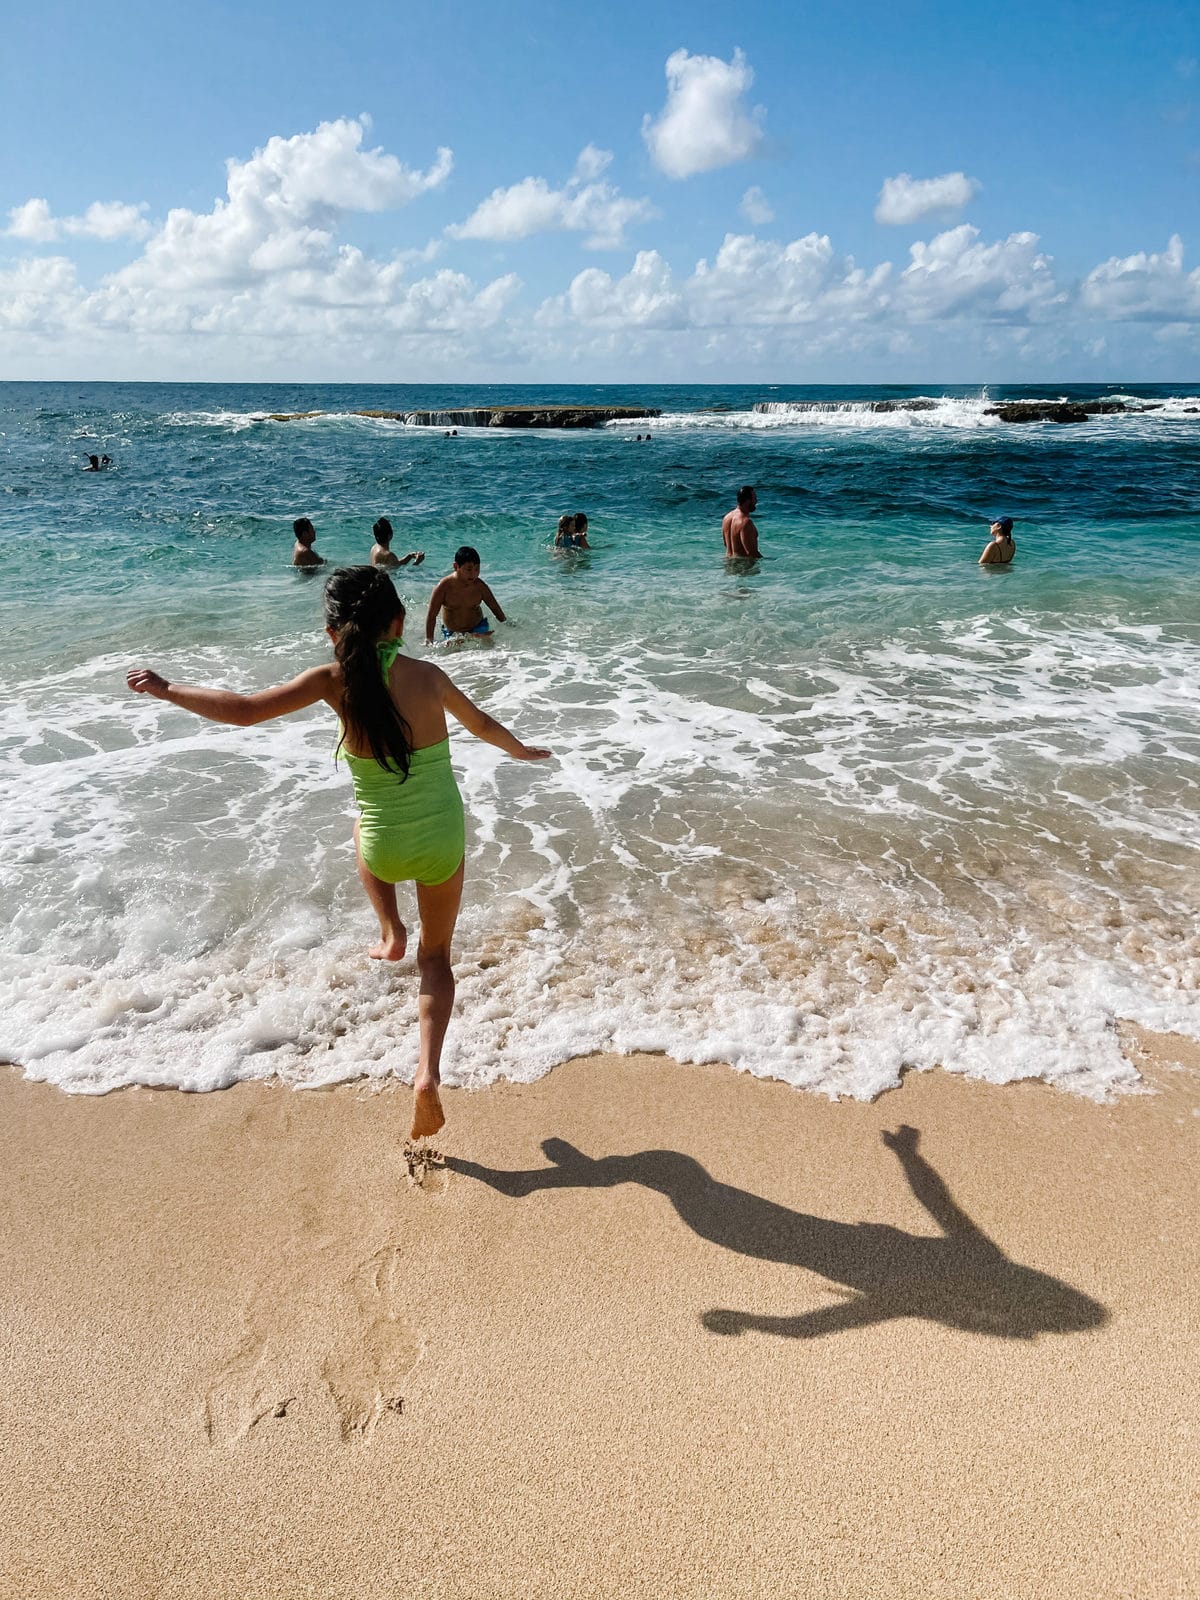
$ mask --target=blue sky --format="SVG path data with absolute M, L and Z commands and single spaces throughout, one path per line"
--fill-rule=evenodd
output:
M 249 3 L 181 8 L 121 0 L 96 13 L 51 3 L 7 22 L 0 103 L 6 159 L 0 184 L 0 370 L 12 377 L 452 381 L 1026 381 L 1196 378 L 1200 334 L 1200 7 L 1196 4 L 875 4 L 569 4 L 532 0 L 517 9 L 469 0 L 450 8 Z

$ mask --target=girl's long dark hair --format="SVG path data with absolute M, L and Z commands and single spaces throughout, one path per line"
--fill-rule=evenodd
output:
M 407 779 L 413 747 L 411 727 L 397 709 L 381 669 L 377 646 L 396 618 L 404 618 L 404 608 L 392 582 L 383 570 L 369 565 L 336 569 L 327 581 L 324 592 L 325 620 L 335 636 L 335 655 L 343 674 L 342 735 L 338 751 L 350 733 L 357 744 L 366 744 L 378 765 Z

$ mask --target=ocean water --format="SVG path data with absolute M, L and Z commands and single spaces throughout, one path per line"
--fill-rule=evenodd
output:
M 932 1065 L 999 1083 L 1034 1077 L 1095 1097 L 1138 1084 L 1115 1036 L 1120 1018 L 1200 1038 L 1200 385 L 1125 390 L 1141 410 L 1072 426 L 1003 424 L 985 414 L 990 401 L 1112 390 L 538 389 L 0 384 L 0 547 L 5 585 L 0 726 L 0 1055 L 70 1091 L 101 1092 L 132 1081 L 201 1090 L 271 1076 L 300 1087 L 415 1070 L 417 993 L 413 969 L 368 962 L 374 923 L 353 871 L 350 793 L 325 708 L 251 730 L 224 729 L 125 691 L 126 667 L 146 663 L 181 681 L 259 688 L 326 658 L 319 582 L 289 568 L 292 517 L 310 514 L 331 563 L 365 560 L 377 515 L 396 524 L 396 549 L 425 548 L 425 566 L 398 574 L 419 652 L 424 608 L 456 545 L 474 543 L 512 626 L 436 654 L 467 693 L 555 759 L 518 765 L 456 730 L 451 745 L 468 812 L 468 884 L 455 953 L 460 995 L 443 1066 L 450 1083 L 526 1080 L 585 1050 L 663 1050 L 687 1062 L 717 1060 L 829 1095 L 871 1096 Z M 350 415 L 354 410 L 453 407 L 503 400 L 657 405 L 657 421 L 584 432 L 422 429 Z M 751 572 L 726 568 L 719 526 L 740 482 L 756 483 L 764 561 Z M 1017 517 L 1014 566 L 979 569 L 990 514 Z M 587 510 L 593 553 L 551 553 L 559 512 Z M 879 413 L 868 401 L 924 399 L 933 407 Z M 109 473 L 81 471 L 91 451 L 114 457 Z M 281 423 L 269 412 L 326 411 L 326 416 Z

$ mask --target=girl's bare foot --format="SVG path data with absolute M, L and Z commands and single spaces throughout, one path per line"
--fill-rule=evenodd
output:
M 438 1084 L 432 1080 L 426 1083 L 414 1085 L 414 1111 L 410 1137 L 415 1140 L 431 1136 L 439 1131 L 445 1124 L 445 1117 L 438 1092 Z
M 380 942 L 369 949 L 368 953 L 371 958 L 377 960 L 400 961 L 405 957 L 407 946 L 407 929 L 401 924 L 398 932 L 382 938 Z

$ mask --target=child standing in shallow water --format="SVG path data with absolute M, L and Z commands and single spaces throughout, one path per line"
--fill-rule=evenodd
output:
M 488 586 L 480 577 L 480 555 L 473 547 L 462 546 L 454 553 L 453 572 L 437 583 L 430 600 L 426 621 L 426 643 L 433 643 L 435 627 L 440 609 L 443 639 L 457 634 L 488 634 L 492 631 L 481 608 L 485 603 L 500 622 L 506 621 L 506 617 Z
M 542 760 L 551 752 L 526 745 L 465 696 L 437 666 L 399 653 L 405 610 L 387 573 L 368 566 L 335 570 L 325 587 L 325 627 L 334 647 L 335 661 L 304 672 L 289 682 L 251 695 L 172 683 L 147 667 L 127 673 L 129 687 L 219 723 L 245 727 L 284 716 L 324 700 L 342 720 L 339 748 L 349 766 L 360 814 L 354 830 L 360 880 L 380 923 L 381 939 L 368 953 L 375 959 L 398 961 L 407 953 L 407 930 L 399 915 L 395 885 L 415 881 L 420 929 L 418 949 L 420 1051 L 414 1087 L 413 1139 L 437 1133 L 445 1121 L 439 1095 L 440 1059 L 455 992 L 450 950 L 462 894 L 464 870 L 463 806 L 450 765 L 447 712 L 475 736 L 519 760 Z

